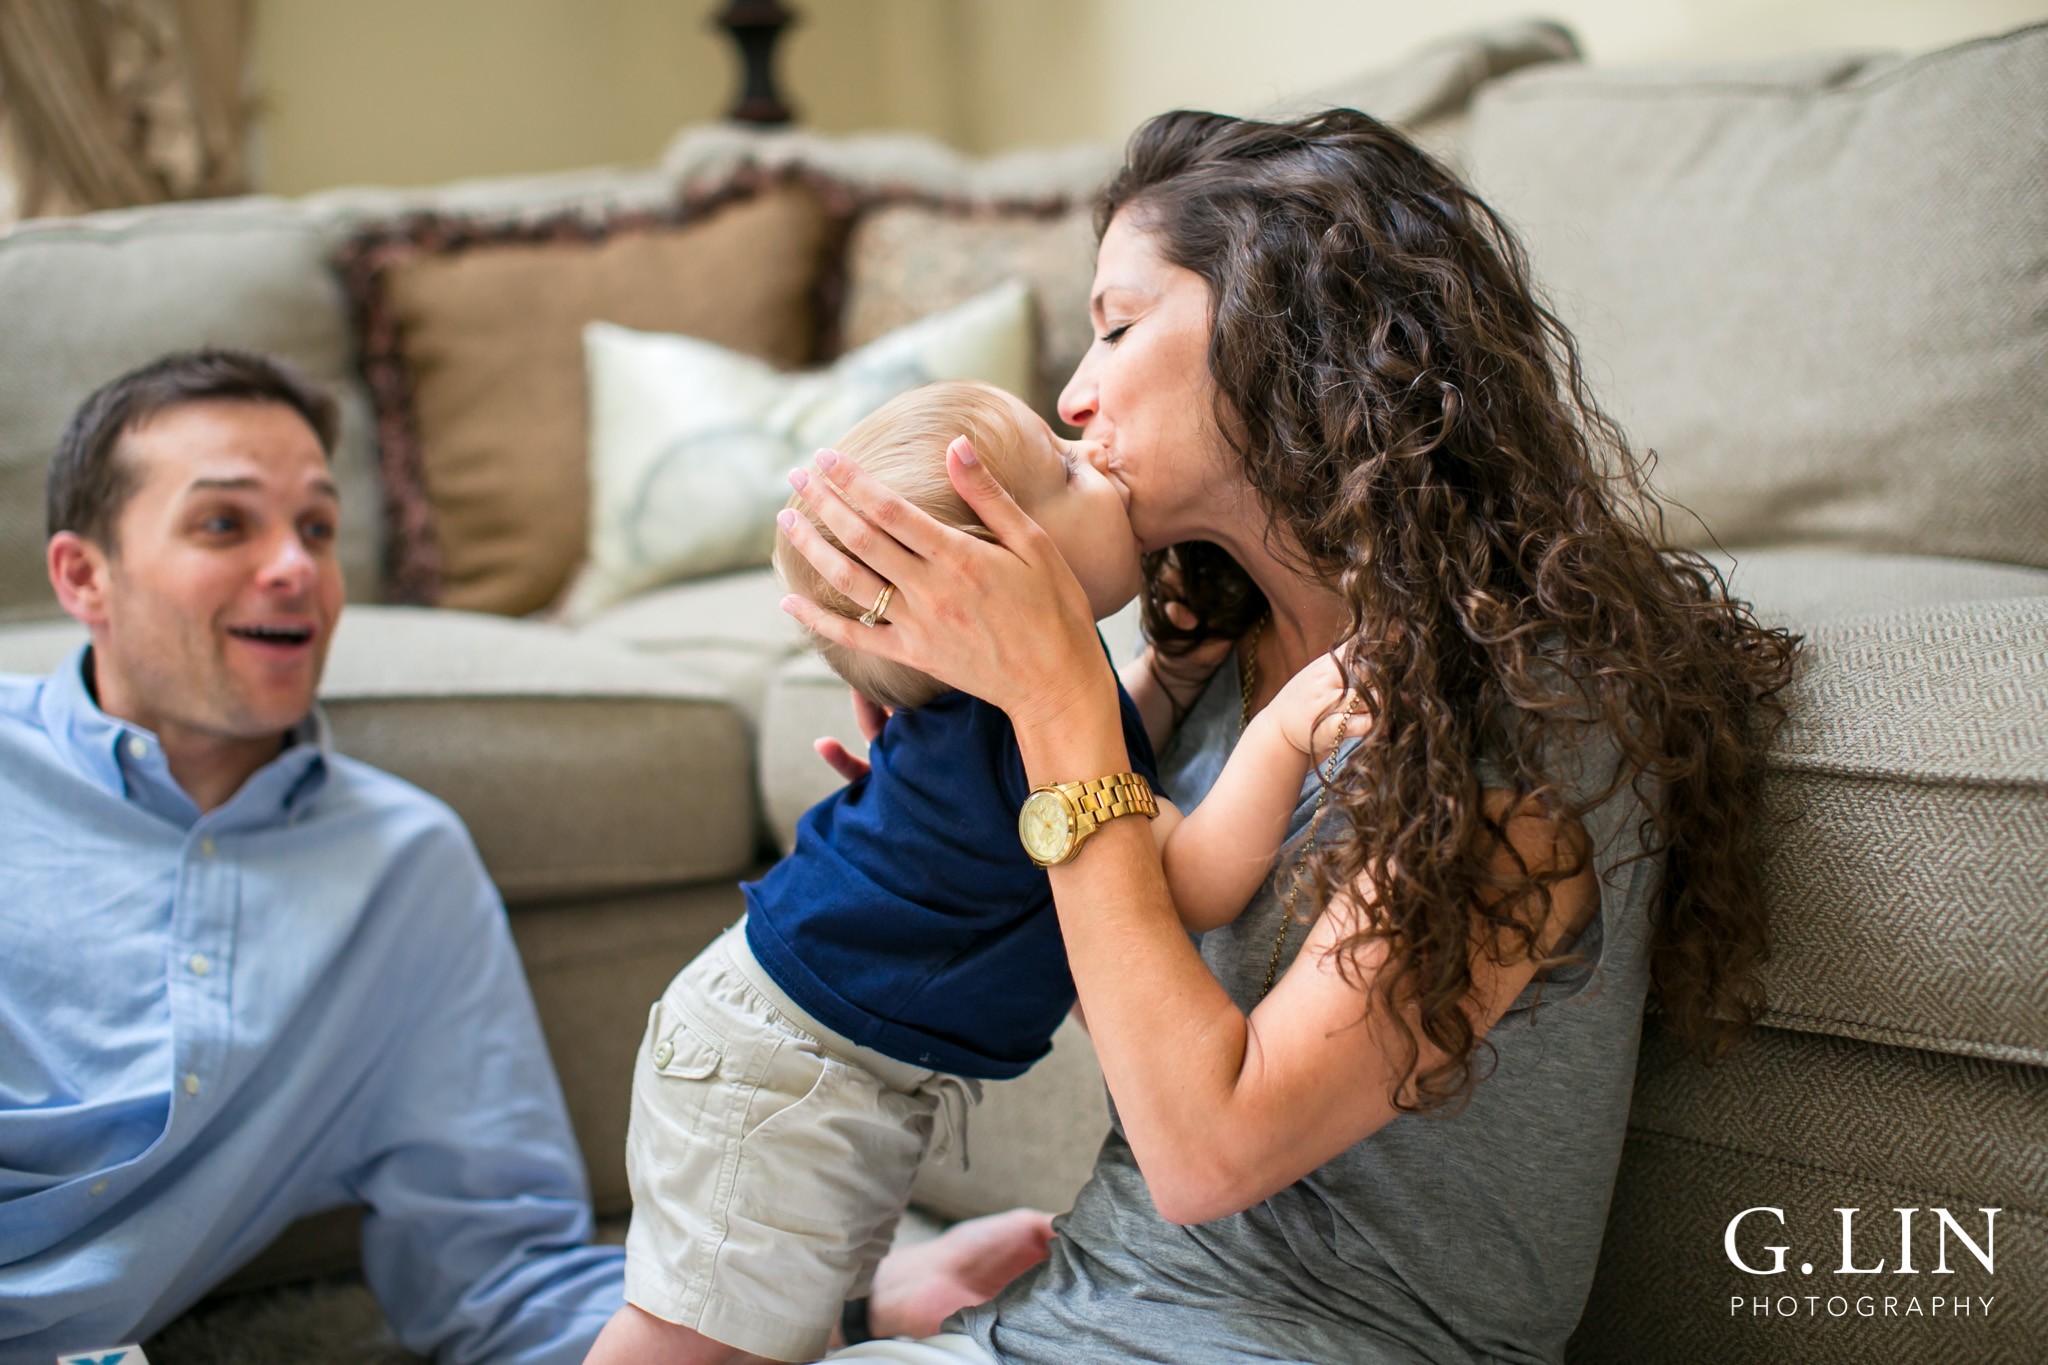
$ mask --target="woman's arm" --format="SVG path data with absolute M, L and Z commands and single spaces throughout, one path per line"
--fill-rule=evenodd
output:
M 1114 819 L 1050 876 L 1068 957 L 1107 1083 L 1158 1211 L 1177 1222 L 1202 1222 L 1243 1209 L 1300 1178 L 1391 1120 L 1401 1052 L 1393 1026 L 1338 971 L 1328 951 L 1372 894 L 1359 886 L 1315 924 L 1296 963 L 1249 1016 L 1234 1004 L 1199 956 L 1174 911 L 1148 821 Z M 1082 780 L 1129 769 L 1114 681 L 1094 634 L 1085 596 L 1057 552 L 959 440 L 949 452 L 949 474 L 997 540 L 987 543 L 943 527 L 842 460 L 824 460 L 800 490 L 858 560 L 834 550 L 800 516 L 785 513 L 784 532 L 833 585 L 858 601 L 874 600 L 885 573 L 898 590 L 887 624 L 870 630 L 794 597 L 784 607 L 825 638 L 911 665 L 1002 708 L 1012 720 L 1032 785 Z M 1483 1034 L 1536 972 L 1528 961 L 1502 966 L 1475 952 L 1475 991 L 1466 1005 Z M 1598 904 L 1591 870 L 1556 888 L 1543 942 L 1554 943 Z M 1505 822 L 1510 842 L 1531 867 L 1551 866 L 1558 855 L 1553 826 L 1535 813 Z M 1510 816 L 1507 793 L 1488 793 L 1490 812 Z
M 1236 1006 L 1186 945 L 1179 924 L 1145 912 L 1165 890 L 1127 847 L 1142 844 L 1119 820 L 1099 834 L 1071 864 L 1050 870 L 1069 958 L 1108 1086 L 1156 1208 L 1169 1220 L 1193 1225 L 1245 1209 L 1301 1178 L 1398 1116 L 1393 1100 L 1405 1039 L 1370 997 L 1340 975 L 1332 951 L 1348 934 L 1370 889 L 1356 887 L 1311 926 L 1299 957 L 1248 1016 Z M 1536 973 L 1531 961 L 1497 964 L 1475 948 L 1468 1012 L 1483 1037 Z M 1512 793 L 1485 792 L 1489 813 L 1505 819 L 1510 843 L 1532 869 L 1555 864 L 1558 834 L 1540 810 L 1511 814 Z M 1591 870 L 1553 889 L 1554 909 L 1543 937 L 1546 950 L 1583 924 L 1598 906 Z M 1498 870 L 1506 877 L 1522 873 L 1505 851 Z M 1369 959 L 1357 965 L 1368 984 L 1378 964 Z M 1419 1061 L 1426 1066 L 1440 1055 L 1424 1043 Z M 1104 847 L 1114 835 L 1123 848 Z

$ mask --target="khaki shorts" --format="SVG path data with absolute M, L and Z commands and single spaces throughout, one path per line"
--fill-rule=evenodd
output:
M 626 1299 L 643 1310 L 744 1351 L 783 1360 L 814 1360 L 822 1351 L 847 1299 L 866 1293 L 895 1229 L 942 1107 L 951 1123 L 962 1123 L 968 1095 L 980 1096 L 977 1083 L 897 1062 L 824 1028 L 793 1003 L 763 972 L 744 941 L 744 921 L 717 940 L 674 980 L 654 1008 L 636 1063 L 626 1164 L 635 1208 L 627 1236 Z

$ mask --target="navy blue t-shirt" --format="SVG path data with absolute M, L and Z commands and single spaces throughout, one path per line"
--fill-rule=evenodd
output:
M 1018 1076 L 1040 1057 L 1076 997 L 1045 871 L 1031 861 L 1018 840 L 1017 817 L 1030 789 L 1010 722 L 1002 711 L 965 693 L 950 692 L 919 708 L 894 714 L 870 748 L 871 773 L 813 807 L 799 822 L 794 850 L 758 881 L 745 884 L 748 944 L 772 980 L 820 1022 L 859 1044 L 909 1064 L 982 1079 Z M 1132 768 L 1157 786 L 1156 761 L 1134 704 L 1119 686 L 1124 733 Z

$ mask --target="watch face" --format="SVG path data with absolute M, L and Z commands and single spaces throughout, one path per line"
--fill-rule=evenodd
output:
M 1019 835 L 1026 852 L 1037 862 L 1048 865 L 1059 861 L 1070 851 L 1073 834 L 1073 823 L 1066 801 L 1055 791 L 1036 791 L 1029 796 L 1021 809 L 1019 819 Z

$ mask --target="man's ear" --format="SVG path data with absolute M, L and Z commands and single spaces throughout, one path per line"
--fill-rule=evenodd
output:
M 106 624 L 110 571 L 109 557 L 102 547 L 72 531 L 59 531 L 51 537 L 46 548 L 47 572 L 60 604 L 69 615 L 90 628 Z

